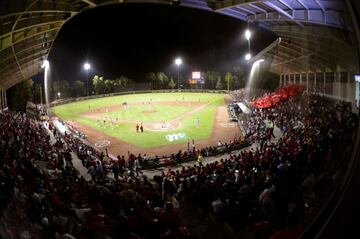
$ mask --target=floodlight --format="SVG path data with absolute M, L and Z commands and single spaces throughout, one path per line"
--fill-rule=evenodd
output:
M 85 62 L 84 67 L 85 70 L 89 70 L 91 67 L 92 66 L 88 63 L 86 63 Z
M 245 56 L 245 60 L 249 61 L 251 58 L 251 54 L 249 53 L 248 52 Z
M 175 64 L 179 66 L 180 65 L 182 64 L 182 59 L 180 58 L 176 58 L 175 63 Z

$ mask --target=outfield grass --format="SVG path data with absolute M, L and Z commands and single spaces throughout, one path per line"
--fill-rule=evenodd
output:
M 172 144 L 184 143 L 191 139 L 198 140 L 206 139 L 211 136 L 215 117 L 216 109 L 219 106 L 224 105 L 224 97 L 222 94 L 200 93 L 155 93 L 151 94 L 136 94 L 108 97 L 82 101 L 72 103 L 55 107 L 51 110 L 63 120 L 73 120 L 109 135 L 120 139 L 141 148 L 149 148 L 162 146 Z M 177 105 L 176 101 L 197 102 L 201 102 L 208 105 L 200 110 L 189 115 L 181 120 L 181 127 L 173 130 L 155 131 L 150 131 L 146 130 L 142 133 L 136 133 L 135 128 L 135 123 L 123 123 L 112 128 L 99 126 L 96 119 L 87 117 L 81 114 L 88 111 L 96 109 L 109 107 L 115 105 L 120 105 L 124 102 L 131 103 L 139 103 L 139 105 L 132 106 L 128 109 L 124 110 L 117 110 L 106 113 L 107 117 L 117 118 L 120 120 L 128 120 L 142 122 L 158 122 L 171 120 L 193 109 L 191 106 Z M 149 106 L 145 104 L 151 100 L 151 110 L 157 110 L 154 113 L 144 114 L 143 110 L 149 110 Z M 177 139 L 171 142 L 168 135 L 175 135 L 179 134 Z M 173 102 L 165 105 L 156 105 L 156 102 Z M 198 128 L 196 123 L 199 118 L 200 124 Z
M 176 104 L 174 105 L 140 105 L 132 106 L 128 109 L 124 110 L 122 109 L 114 111 L 104 114 L 109 118 L 116 118 L 124 120 L 130 120 L 140 122 L 158 122 L 160 119 L 164 121 L 168 121 L 177 117 L 193 109 L 189 106 L 181 106 Z M 150 111 L 155 111 L 151 113 L 144 113 L 144 111 Z

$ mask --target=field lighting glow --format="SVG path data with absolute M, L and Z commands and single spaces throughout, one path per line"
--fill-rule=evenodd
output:
M 182 59 L 180 58 L 176 58 L 175 63 L 175 64 L 179 66 L 180 65 L 182 64 Z
M 41 68 L 45 68 L 46 69 L 49 65 L 49 61 L 48 60 L 44 60 L 42 66 L 41 64 Z
M 245 56 L 245 60 L 249 61 L 251 58 L 251 54 L 249 53 L 248 52 Z
M 246 85 L 246 88 L 250 90 L 253 86 L 255 82 L 259 75 L 260 71 L 260 63 L 264 62 L 264 59 L 260 59 L 256 61 L 252 64 L 252 66 L 249 77 L 248 81 Z
M 48 114 L 49 104 L 49 100 L 48 83 L 49 77 L 50 65 L 48 60 L 44 60 L 42 65 L 41 68 L 44 68 L 44 88 L 45 96 L 46 110 Z
M 88 63 L 86 63 L 85 62 L 84 67 L 85 70 L 89 70 L 91 67 L 92 66 Z
M 251 36 L 251 34 L 250 30 L 247 29 L 245 32 L 245 38 L 248 40 L 250 40 Z

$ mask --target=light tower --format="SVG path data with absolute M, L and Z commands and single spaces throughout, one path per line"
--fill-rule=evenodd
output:
M 250 43 L 251 35 L 252 35 L 250 30 L 248 29 L 246 29 L 244 34 L 246 39 L 248 42 L 248 52 L 245 56 L 245 60 L 249 61 L 251 58 L 251 52 Z
M 180 78 L 179 75 L 180 75 L 179 72 L 180 66 L 182 63 L 182 59 L 178 57 L 178 58 L 175 59 L 175 64 L 177 65 L 178 73 L 178 78 L 177 82 L 178 86 L 178 90 L 180 90 L 179 79 Z
M 88 73 L 91 68 L 91 65 L 87 62 L 83 64 L 85 65 L 83 66 L 86 71 L 86 75 L 87 89 L 87 96 L 89 96 L 89 90 L 88 77 Z

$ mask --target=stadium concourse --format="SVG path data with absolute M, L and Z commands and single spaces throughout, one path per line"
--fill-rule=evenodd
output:
M 1 238 L 194 238 L 217 238 L 221 235 L 231 238 L 294 238 L 301 233 L 341 179 L 347 162 L 336 160 L 339 155 L 346 156 L 350 154 L 358 117 L 353 114 L 349 103 L 334 100 L 315 95 L 302 94 L 291 98 L 267 109 L 256 109 L 249 106 L 252 112 L 243 125 L 246 129 L 245 139 L 255 144 L 250 148 L 213 158 L 205 159 L 212 148 L 196 149 L 175 155 L 181 160 L 187 154 L 192 154 L 198 160 L 188 165 L 162 171 L 150 178 L 146 176 L 149 172 L 141 172 L 141 167 L 147 158 L 130 155 L 126 158 L 118 155 L 118 160 L 113 160 L 105 154 L 94 149 L 72 134 L 61 135 L 51 123 L 47 129 L 47 124 L 24 114 L 7 111 L 0 113 L 1 138 L 0 151 L 1 208 L 0 233 Z M 82 171 L 85 167 L 89 175 L 87 181 L 78 170 L 74 163 L 81 163 Z M 274 134 L 274 124 L 281 132 L 277 138 Z M 218 144 L 231 145 L 230 141 Z M 274 123 L 266 126 L 268 120 Z

